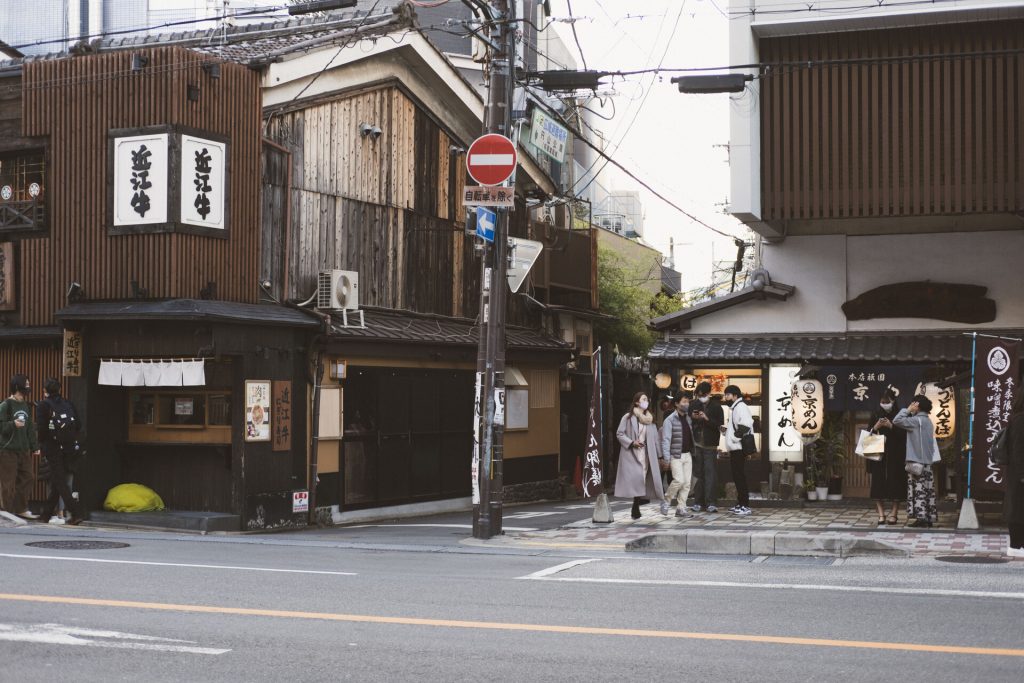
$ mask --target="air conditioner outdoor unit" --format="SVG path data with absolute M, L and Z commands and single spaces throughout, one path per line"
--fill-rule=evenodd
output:
M 359 310 L 358 272 L 339 270 L 328 270 L 319 272 L 317 295 L 317 308 L 322 310 L 341 311 L 354 311 Z

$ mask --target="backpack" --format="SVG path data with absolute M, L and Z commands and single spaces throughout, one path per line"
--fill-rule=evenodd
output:
M 998 465 L 1005 467 L 1009 462 L 1010 441 L 1009 436 L 1010 427 L 1009 422 L 1005 427 L 998 432 L 989 449 L 989 456 L 992 462 Z
M 72 404 L 62 397 L 53 397 L 45 399 L 51 410 L 51 414 L 48 425 L 49 433 L 65 452 L 70 452 L 78 449 L 78 439 L 80 432 L 80 423 L 74 408 Z

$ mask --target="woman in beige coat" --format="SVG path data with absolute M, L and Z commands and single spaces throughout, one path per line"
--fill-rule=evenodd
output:
M 649 408 L 649 399 L 645 393 L 639 392 L 633 397 L 632 410 L 621 418 L 617 433 L 620 449 L 614 495 L 618 497 L 633 497 L 632 519 L 640 518 L 640 499 L 644 497 L 660 501 L 662 515 L 668 515 L 668 504 L 664 497 L 659 466 L 660 448 L 658 430 L 654 423 L 654 417 Z

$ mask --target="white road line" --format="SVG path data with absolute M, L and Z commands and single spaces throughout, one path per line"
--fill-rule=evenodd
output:
M 356 576 L 358 573 L 329 571 L 272 568 L 178 563 L 122 560 L 112 559 L 38 555 L 0 553 L 0 557 L 20 559 L 67 561 L 136 565 L 228 570 L 251 571 L 281 573 L 313 574 L 343 576 Z
M 442 524 L 438 523 L 434 524 L 426 523 L 421 524 L 377 524 L 347 525 L 339 528 L 345 529 L 368 528 L 428 527 L 437 528 L 446 528 L 469 529 L 473 528 L 471 524 Z M 503 526 L 503 529 L 509 531 L 523 531 L 527 532 L 540 530 L 536 528 Z
M 517 577 L 520 579 L 538 579 L 553 580 L 545 578 L 574 567 L 592 562 L 599 561 L 600 558 L 589 558 L 570 561 L 562 564 L 544 569 L 522 577 Z
M 196 647 L 192 641 L 163 638 L 112 631 L 88 629 L 77 627 L 65 627 L 58 624 L 0 624 L 0 641 L 27 642 L 54 645 L 64 645 L 169 652 L 212 655 L 219 655 L 232 651 L 229 649 Z
M 635 579 L 552 577 L 550 575 L 571 567 L 575 563 L 566 563 L 545 574 L 540 572 L 518 578 L 533 580 L 565 582 L 617 584 L 700 587 L 713 587 L 763 589 L 786 589 L 887 594 L 901 594 L 917 596 L 931 596 L 989 598 L 1024 600 L 1024 593 L 984 591 L 967 591 L 946 589 L 908 588 L 894 587 L 769 583 L 755 583 L 716 581 L 653 580 Z

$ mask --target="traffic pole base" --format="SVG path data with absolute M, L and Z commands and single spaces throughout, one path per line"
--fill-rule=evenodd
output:
M 614 519 L 610 506 L 608 497 L 606 493 L 600 493 L 596 500 L 592 520 L 593 523 L 612 523 Z
M 978 530 L 980 527 L 975 507 L 974 500 L 970 498 L 966 498 L 962 501 L 962 505 L 957 525 L 957 529 L 970 530 Z

